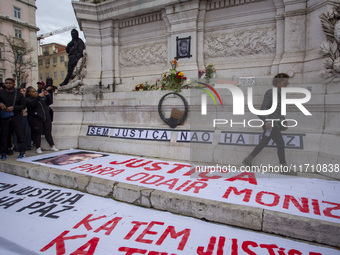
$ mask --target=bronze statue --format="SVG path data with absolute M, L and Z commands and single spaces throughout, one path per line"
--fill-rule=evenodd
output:
M 78 60 L 82 57 L 83 57 L 83 51 L 85 47 L 85 45 L 83 41 L 79 36 L 78 31 L 74 28 L 71 32 L 72 39 L 68 44 L 66 48 L 66 50 L 68 54 L 68 60 L 69 58 L 68 65 L 68 70 L 67 75 L 65 79 L 60 85 L 61 86 L 67 85 L 72 75 L 73 71 L 77 64 Z

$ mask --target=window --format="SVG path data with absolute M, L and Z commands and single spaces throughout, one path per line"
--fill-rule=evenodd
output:
M 53 57 L 53 66 L 56 66 L 57 64 L 57 57 Z
M 64 61 L 64 56 L 60 56 L 60 63 L 63 63 Z
M 40 59 L 39 58 L 38 63 L 39 67 L 43 65 L 43 61 Z
M 48 56 L 49 54 L 49 47 L 45 47 L 43 53 L 44 56 Z
M 17 7 L 15 7 L 13 8 L 14 12 L 14 17 L 20 19 L 21 19 L 21 9 Z
M 46 79 L 50 77 L 49 72 L 47 72 L 46 75 Z
M 40 81 L 43 80 L 43 74 L 41 73 L 39 73 L 39 79 Z
M 56 79 L 54 80 L 58 79 L 58 77 L 57 72 L 54 72 L 53 75 L 53 79 Z
M 49 58 L 45 60 L 46 67 L 48 68 L 50 64 L 50 59 Z
M 0 82 L 4 82 L 4 74 L 2 70 L 0 70 Z
M 14 36 L 17 38 L 22 38 L 22 33 L 21 29 L 15 28 L 14 31 Z
M 61 71 L 61 79 L 64 79 L 65 77 L 65 71 Z

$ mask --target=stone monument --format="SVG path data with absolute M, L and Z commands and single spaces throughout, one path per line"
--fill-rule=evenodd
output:
M 81 75 L 82 92 L 58 94 L 55 99 L 54 108 L 56 115 L 54 123 L 54 137 L 59 148 L 77 147 L 87 149 L 183 160 L 190 160 L 190 148 L 194 138 L 205 153 L 204 163 L 239 164 L 250 151 L 258 138 L 254 133 L 262 133 L 260 128 L 256 130 L 250 127 L 229 127 L 225 129 L 202 126 L 201 130 L 193 129 L 192 122 L 194 114 L 201 111 L 200 98 L 189 89 L 180 92 L 189 102 L 188 119 L 173 130 L 160 119 L 158 112 L 158 102 L 168 91 L 157 90 L 143 91 L 133 91 L 137 84 L 157 84 L 169 67 L 169 62 L 177 57 L 180 71 L 192 81 L 199 81 L 199 76 L 209 63 L 213 63 L 216 77 L 210 81 L 212 86 L 227 82 L 238 84 L 245 95 L 249 86 L 253 88 L 254 107 L 258 109 L 262 101 L 264 92 L 271 87 L 271 78 L 281 71 L 290 74 L 291 87 L 299 87 L 310 90 L 312 96 L 306 106 L 312 114 L 311 118 L 305 116 L 295 107 L 288 108 L 290 118 L 298 120 L 299 125 L 290 129 L 287 135 L 287 161 L 296 164 L 308 163 L 313 164 L 328 162 L 338 163 L 340 152 L 338 142 L 339 110 L 338 95 L 332 94 L 340 91 L 335 84 L 328 86 L 322 76 L 325 72 L 337 76 L 339 72 L 338 36 L 339 32 L 338 10 L 335 1 L 297 0 L 166 0 L 132 1 L 116 0 L 95 1 L 72 1 L 79 25 L 85 36 L 87 56 L 86 74 Z M 224 92 L 219 95 L 223 98 L 224 119 L 232 119 L 232 101 L 230 93 Z M 182 101 L 174 96 L 163 103 L 163 111 L 182 107 Z M 275 149 L 269 148 L 257 161 L 276 164 Z M 332 22 L 325 35 L 322 22 L 328 17 L 318 18 L 334 8 Z M 188 53 L 178 55 L 179 41 L 186 40 Z M 246 107 L 245 120 L 255 119 Z M 208 100 L 208 109 L 217 109 L 213 102 Z M 335 56 L 331 63 L 327 55 L 334 51 Z

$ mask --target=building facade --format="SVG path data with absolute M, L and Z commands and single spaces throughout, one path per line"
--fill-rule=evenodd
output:
M 58 85 L 65 79 L 67 72 L 67 64 L 68 58 L 66 50 L 66 46 L 56 43 L 51 43 L 47 44 L 41 45 L 42 51 L 41 55 L 38 56 L 39 80 L 45 81 L 49 77 L 53 79 L 54 85 Z
M 12 77 L 14 70 L 13 64 L 8 61 L 4 61 L 8 52 L 8 46 L 6 42 L 5 36 L 23 39 L 32 49 L 31 56 L 32 62 L 37 64 L 24 71 L 27 71 L 29 75 L 28 82 L 34 84 L 38 81 L 37 39 L 36 34 L 39 29 L 36 26 L 36 20 L 35 15 L 36 9 L 35 0 L 5 0 L 0 2 L 0 81 L 1 81 L 8 77 Z

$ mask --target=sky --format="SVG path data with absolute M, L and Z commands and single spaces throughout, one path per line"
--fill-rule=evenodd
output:
M 36 13 L 36 26 L 40 29 L 37 33 L 37 35 L 47 33 L 67 27 L 72 25 L 76 26 L 78 31 L 81 38 L 85 41 L 83 33 L 80 31 L 71 2 L 73 0 L 37 0 L 36 3 L 37 8 Z M 65 45 L 71 40 L 71 35 L 69 30 L 65 32 L 57 35 L 51 36 L 47 38 L 42 40 L 42 44 L 53 43 L 51 42 L 59 43 Z

